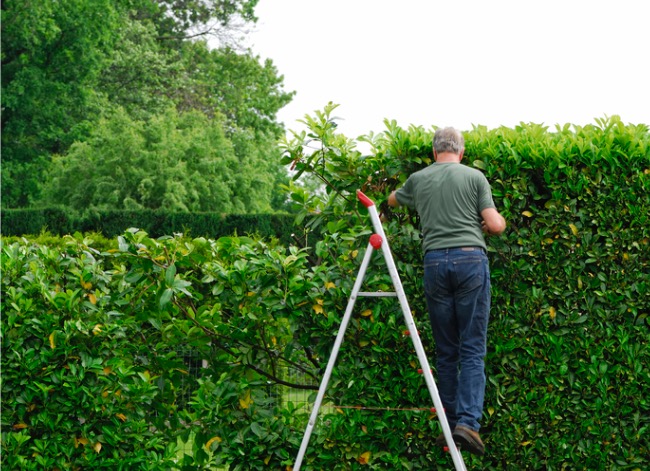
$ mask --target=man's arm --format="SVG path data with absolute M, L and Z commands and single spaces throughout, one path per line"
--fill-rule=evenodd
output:
M 487 208 L 480 212 L 483 219 L 482 224 L 482 229 L 486 234 L 493 235 L 499 235 L 503 233 L 506 227 L 506 222 L 504 217 L 494 208 Z
M 389 196 L 387 201 L 389 206 L 393 207 L 397 207 L 400 206 L 400 205 L 396 197 L 396 191 L 392 191 Z

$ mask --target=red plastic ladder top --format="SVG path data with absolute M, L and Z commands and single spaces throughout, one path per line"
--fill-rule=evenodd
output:
M 374 206 L 374 202 L 364 194 L 361 190 L 357 190 L 357 196 L 358 198 L 364 206 L 368 208 L 372 206 Z

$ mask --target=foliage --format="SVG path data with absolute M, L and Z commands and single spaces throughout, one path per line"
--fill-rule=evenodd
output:
M 142 320 L 134 316 L 124 316 L 120 305 L 138 297 L 137 293 L 122 293 L 124 298 L 111 301 L 111 272 L 104 268 L 100 254 L 83 241 L 70 238 L 65 249 L 17 243 L 3 247 L 2 268 L 2 366 L 3 371 L 2 394 L 2 466 L 11 469 L 120 469 L 124 467 L 142 469 L 171 469 L 176 450 L 163 436 L 172 432 L 166 416 L 170 407 L 157 384 L 159 371 L 182 366 L 169 352 L 160 352 L 160 357 L 150 358 Z
M 225 138 L 220 121 L 211 120 L 196 112 L 179 115 L 172 109 L 165 114 L 145 122 L 135 122 L 124 113 L 117 113 L 107 120 L 102 120 L 87 142 L 74 144 L 66 157 L 55 159 L 49 184 L 44 189 L 44 199 L 50 206 L 65 200 L 67 207 L 80 211 L 87 209 L 103 210 L 114 209 L 120 210 L 161 209 L 168 211 L 213 211 L 219 213 L 263 213 L 271 210 L 268 203 L 271 197 L 272 187 L 264 171 L 255 181 L 253 172 L 241 173 L 241 161 L 237 157 L 230 141 Z M 246 166 L 263 168 L 266 163 L 248 162 Z
M 89 233 L 99 233 L 106 237 L 116 237 L 130 227 L 140 227 L 152 237 L 158 237 L 168 234 L 181 233 L 187 235 L 217 238 L 239 234 L 244 235 L 253 235 L 269 239 L 277 239 L 287 246 L 295 241 L 293 221 L 294 216 L 287 214 L 259 214 L 241 215 L 233 214 L 225 215 L 214 213 L 179 213 L 148 210 L 134 211 L 90 211 L 81 216 L 56 208 L 44 209 L 8 209 L 2 211 L 1 225 L 3 237 L 12 236 L 32 236 L 44 231 L 51 234 L 61 236 L 76 232 Z
M 222 40 L 234 40 L 228 32 L 240 27 L 240 22 L 253 22 L 258 21 L 253 11 L 259 0 L 208 0 L 200 2 L 194 2 L 186 0 L 163 0 L 155 2 L 147 0 L 140 2 L 140 6 L 137 10 L 137 17 L 141 20 L 148 20 L 155 24 L 160 33 L 160 39 L 168 41 L 185 39 L 198 36 L 215 36 Z
M 261 65 L 259 57 L 241 54 L 230 48 L 210 49 L 205 42 L 193 42 L 185 45 L 182 56 L 183 66 L 192 80 L 187 82 L 181 91 L 183 95 L 177 99 L 180 109 L 200 109 L 210 113 L 217 109 L 226 119 L 227 129 L 248 129 L 278 137 L 282 134 L 283 129 L 276 121 L 276 113 L 291 100 L 295 93 L 287 93 L 281 90 L 283 78 L 269 59 L 265 60 Z
M 64 210 L 57 208 L 49 208 L 41 210 L 29 209 L 3 210 L 1 214 L 1 221 L 0 225 L 3 236 L 11 236 L 34 235 L 46 230 L 54 234 L 59 235 L 67 234 L 71 232 L 71 227 L 69 214 Z
M 491 130 L 481 127 L 466 132 L 466 164 L 483 170 L 492 185 L 496 204 L 510 225 L 503 238 L 489 240 L 493 288 L 493 307 L 487 364 L 489 382 L 483 428 L 490 452 L 481 462 L 482 469 L 506 469 L 511 468 L 638 469 L 648 455 L 648 447 L 641 437 L 648 429 L 649 405 L 642 392 L 650 383 L 648 360 L 649 288 L 650 140 L 647 125 L 624 125 L 616 115 L 587 126 L 558 125 L 554 133 L 535 123 Z M 297 175 L 312 174 L 324 183 L 322 191 L 310 193 L 293 184 L 292 200 L 303 207 L 303 214 L 317 213 L 312 226 L 320 239 L 343 229 L 343 216 L 351 226 L 360 222 L 353 191 L 358 187 L 377 202 L 386 221 L 385 227 L 408 294 L 418 313 L 424 311 L 418 272 L 421 261 L 417 216 L 406 208 L 392 212 L 384 204 L 389 192 L 399 186 L 410 173 L 431 163 L 431 132 L 415 126 L 404 130 L 387 121 L 385 134 L 363 138 L 372 145 L 373 156 L 365 156 L 356 150 L 353 142 L 337 134 L 332 104 L 304 121 L 310 129 L 284 142 L 285 164 L 291 164 Z M 368 382 L 362 388 L 331 392 L 367 400 Z M 341 438 L 339 451 L 357 442 L 338 430 L 331 435 Z M 388 379 L 401 373 L 382 371 Z
M 282 370 L 305 354 L 301 346 L 291 342 L 291 325 L 287 318 L 296 305 L 317 296 L 323 290 L 320 278 L 306 266 L 306 254 L 294 248 L 288 255 L 282 247 L 242 238 L 223 238 L 219 240 L 172 238 L 150 239 L 145 232 L 130 230 L 118 238 L 118 247 L 102 253 L 93 248 L 93 240 L 78 235 L 64 237 L 65 242 L 53 248 L 22 240 L 3 246 L 2 277 L 3 466 L 25 469 L 94 467 L 113 470 L 119 461 L 146 469 L 175 469 L 227 462 L 246 469 L 257 460 L 260 467 L 289 461 L 285 440 L 297 434 L 284 427 L 288 417 L 268 386 L 282 381 Z M 209 362 L 199 380 L 190 375 L 178 352 L 182 346 L 191 347 Z M 177 440 L 186 441 L 191 435 L 196 450 L 175 464 Z M 182 385 L 189 382 L 194 392 L 191 403 L 184 403 Z M 278 279 L 286 280 L 286 286 L 277 286 Z
M 118 7 L 115 2 L 100 0 L 90 3 L 78 0 L 62 0 L 24 1 L 9 0 L 2 3 L 2 147 L 3 173 L 2 184 L 3 206 L 25 206 L 33 202 L 43 178 L 47 155 L 44 150 L 51 153 L 62 152 L 75 141 L 84 137 L 93 114 L 98 112 L 100 99 L 92 87 L 100 74 L 106 57 L 113 44 L 120 26 Z
M 143 120 L 161 114 L 174 105 L 176 90 L 183 88 L 186 78 L 177 50 L 167 48 L 165 44 L 158 41 L 158 33 L 153 24 L 135 20 L 127 16 L 123 19 L 119 34 L 116 38 L 114 46 L 108 53 L 105 66 L 94 87 L 106 97 L 107 111 L 115 107 L 123 108 L 133 120 Z
M 325 186 L 317 191 L 292 183 L 292 201 L 304 209 L 301 219 L 315 243 L 301 248 L 243 237 L 227 237 L 216 240 L 178 236 L 154 238 L 135 228 L 117 237 L 117 249 L 99 252 L 79 236 L 66 237 L 65 249 L 16 241 L 3 246 L 2 269 L 3 466 L 37 468 L 33 458 L 57 467 L 100 467 L 124 456 L 160 469 L 203 469 L 224 464 L 234 469 L 290 469 L 306 426 L 307 410 L 278 393 L 286 388 L 315 392 L 327 361 L 371 231 L 366 211 L 352 193 L 359 187 L 382 208 L 387 236 L 427 352 L 434 351 L 421 291 L 421 256 L 416 216 L 404 209 L 389 213 L 384 203 L 389 191 L 401 183 L 410 171 L 430 163 L 432 132 L 413 127 L 406 131 L 387 121 L 387 132 L 364 138 L 372 144 L 372 155 L 362 155 L 351 141 L 337 134 L 331 106 L 307 120 L 310 130 L 285 142 L 285 163 L 293 165 L 297 175 L 314 174 Z M 538 125 L 466 131 L 467 163 L 484 171 L 510 227 L 502 238 L 489 240 L 494 299 L 487 364 L 489 382 L 482 431 L 489 452 L 483 459 L 465 455 L 469 469 L 641 469 L 647 456 L 649 360 L 648 230 L 650 165 L 648 127 L 622 124 L 616 117 L 588 126 L 560 127 L 553 133 Z M 451 469 L 451 458 L 433 445 L 439 430 L 409 337 L 404 335 L 400 307 L 390 298 L 358 299 L 304 462 L 305 469 Z M 363 289 L 391 291 L 390 280 L 380 254 L 374 255 Z M 207 361 L 204 368 L 192 375 L 177 352 L 189 346 Z M 192 442 L 194 451 L 178 456 L 178 442 Z M 286 370 L 301 371 L 305 380 L 293 381 Z
M 86 197 L 90 187 L 104 186 L 113 195 L 101 204 L 123 208 L 125 198 L 135 206 L 153 207 L 139 200 L 153 198 L 148 187 L 128 187 L 131 182 L 110 180 L 110 176 L 79 168 L 87 176 L 98 180 L 70 179 L 65 190 L 55 190 L 59 182 L 52 181 L 52 160 L 56 178 L 60 178 L 61 165 L 76 168 L 97 148 L 97 136 L 104 136 L 111 142 L 123 137 L 128 142 L 145 128 L 158 126 L 167 119 L 176 124 L 169 110 L 174 109 L 190 131 L 193 125 L 203 125 L 215 135 L 218 127 L 222 135 L 219 139 L 221 158 L 208 162 L 212 170 L 232 158 L 238 159 L 234 180 L 227 171 L 205 190 L 226 189 L 214 210 L 221 211 L 223 206 L 267 211 L 272 200 L 274 210 L 282 209 L 282 202 L 272 195 L 273 184 L 286 179 L 278 163 L 276 141 L 282 132 L 275 113 L 294 96 L 282 90 L 282 80 L 272 63 L 228 43 L 220 50 L 209 50 L 206 42 L 191 38 L 225 32 L 256 20 L 253 10 L 258 0 L 188 2 L 182 1 L 121 0 L 117 2 L 66 0 L 58 3 L 48 0 L 43 2 L 2 2 L 2 152 L 3 156 L 2 205 L 10 208 L 49 204 L 54 193 L 62 193 L 59 203 L 68 206 L 67 195 L 74 200 L 72 207 L 79 207 L 78 197 Z M 173 182 L 179 194 L 168 195 L 164 207 L 189 208 L 196 205 L 195 177 L 181 173 Z M 147 156 L 161 162 L 168 160 L 172 152 L 180 151 L 179 159 L 189 162 L 184 150 L 173 146 L 168 149 L 148 149 Z M 111 157 L 124 168 L 134 160 L 133 153 L 115 151 Z M 207 121 L 198 122 L 196 113 L 204 114 Z M 214 201 L 213 195 L 207 194 L 206 205 Z M 184 170 L 171 165 L 167 172 Z M 190 139 L 196 136 L 189 132 L 182 137 Z M 202 34 L 187 29 L 203 28 Z M 183 194 L 187 186 L 194 195 Z M 106 136 L 107 131 L 115 131 L 115 136 Z M 117 131 L 111 124 L 124 126 Z M 205 150 L 198 158 L 206 159 Z M 137 198 L 125 193 L 137 193 Z
M 100 233 L 90 231 L 82 233 L 78 231 L 74 232 L 72 236 L 63 237 L 43 229 L 40 233 L 26 234 L 23 236 L 10 236 L 2 235 L 2 243 L 4 246 L 11 245 L 15 243 L 22 244 L 32 244 L 38 246 L 46 246 L 51 249 L 55 249 L 60 251 L 64 251 L 70 243 L 70 238 L 83 241 L 87 245 L 100 252 L 106 252 L 110 250 L 117 249 L 117 240 L 112 237 L 109 238 Z

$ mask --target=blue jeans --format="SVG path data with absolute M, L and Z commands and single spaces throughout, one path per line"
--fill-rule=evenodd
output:
M 486 381 L 484 359 L 486 352 L 487 333 L 490 305 L 490 276 L 487 256 L 482 248 L 455 248 L 428 251 L 424 259 L 424 286 L 429 316 L 436 345 L 438 389 L 451 429 L 459 424 L 478 432 L 482 414 Z

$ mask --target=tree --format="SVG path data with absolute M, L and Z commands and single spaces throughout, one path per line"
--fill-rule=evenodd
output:
M 97 114 L 103 104 L 92 87 L 103 68 L 104 61 L 120 26 L 118 9 L 114 1 L 104 0 L 89 2 L 78 0 L 9 1 L 2 2 L 2 151 L 3 169 L 2 182 L 3 206 L 25 206 L 30 204 L 37 194 L 50 153 L 64 152 L 73 142 L 84 138 L 93 115 Z
M 68 155 L 55 157 L 50 178 L 44 189 L 44 204 L 49 205 L 63 205 L 79 211 L 90 209 L 163 209 L 171 211 L 211 211 L 223 213 L 262 213 L 271 211 L 275 175 L 269 160 L 272 151 L 265 153 L 250 140 L 246 140 L 243 133 L 238 134 L 234 144 L 224 134 L 222 121 L 219 116 L 211 119 L 196 111 L 180 114 L 171 108 L 164 113 L 144 121 L 132 120 L 124 110 L 118 110 L 110 117 L 102 119 L 88 140 L 73 144 Z
M 205 0 L 201 1 L 185 0 L 142 0 L 138 5 L 134 16 L 140 21 L 145 20 L 154 23 L 159 34 L 159 39 L 167 41 L 174 41 L 181 45 L 184 40 L 200 37 L 213 36 L 225 43 L 237 42 L 237 38 L 233 38 L 232 32 L 241 29 L 246 23 L 255 23 L 257 19 L 253 11 L 259 0 Z
M 186 43 L 183 55 L 185 69 L 191 79 L 186 81 L 182 96 L 177 98 L 179 109 L 201 109 L 209 115 L 216 110 L 222 113 L 226 118 L 229 129 L 238 128 L 269 132 L 278 138 L 282 135 L 282 127 L 276 122 L 276 114 L 280 109 L 291 101 L 296 92 L 286 93 L 282 89 L 283 78 L 269 59 L 260 64 L 260 58 L 249 53 L 241 54 L 229 48 L 210 50 L 205 42 Z
M 157 38 L 158 33 L 152 23 L 137 21 L 126 17 L 119 36 L 115 41 L 114 47 L 109 53 L 105 67 L 96 84 L 97 90 L 105 96 L 112 106 L 121 106 L 133 119 L 143 119 L 162 112 L 174 104 L 175 91 L 183 87 L 182 81 L 187 79 L 178 51 L 167 48 Z
M 83 0 L 28 2 L 10 1 L 2 3 L 2 151 L 3 163 L 2 190 L 4 207 L 23 207 L 46 202 L 66 203 L 92 190 L 94 197 L 107 193 L 96 188 L 111 188 L 111 199 L 97 205 L 104 207 L 112 200 L 120 207 L 173 207 L 180 211 L 198 207 L 227 207 L 241 211 L 268 210 L 272 180 L 286 178 L 281 172 L 276 144 L 283 130 L 276 120 L 276 112 L 291 100 L 293 94 L 282 91 L 282 78 L 269 60 L 263 64 L 247 50 L 237 54 L 232 48 L 210 51 L 205 41 L 195 41 L 191 37 L 212 35 L 226 37 L 244 23 L 257 21 L 252 11 L 258 0 L 218 0 L 195 2 L 183 0 L 131 0 L 87 2 Z M 97 147 L 97 136 L 105 136 L 106 125 L 119 118 L 123 124 L 135 125 L 133 136 L 139 135 L 151 119 L 156 126 L 171 106 L 183 114 L 197 110 L 209 119 L 204 123 L 212 130 L 221 125 L 220 142 L 237 156 L 239 171 L 234 174 L 238 180 L 256 178 L 257 184 L 252 186 L 246 181 L 232 186 L 239 194 L 234 203 L 208 201 L 201 204 L 189 201 L 204 196 L 178 196 L 195 184 L 180 184 L 167 203 L 152 201 L 146 186 L 116 189 L 126 181 L 107 183 L 112 177 L 90 170 L 79 158 Z M 99 183 L 70 178 L 65 189 L 61 185 L 66 169 L 84 169 L 88 177 L 99 178 Z M 120 168 L 128 164 L 129 150 L 123 156 L 115 155 L 116 162 L 123 158 Z M 55 168 L 49 172 L 53 155 L 58 155 Z M 164 161 L 170 157 L 162 151 L 157 157 Z M 175 169 L 179 172 L 171 181 L 186 173 L 183 169 Z M 244 176 L 240 169 L 249 169 L 252 175 Z M 117 130 L 119 135 L 129 135 L 128 130 Z M 40 197 L 44 184 L 49 194 Z M 45 182 L 54 174 L 58 182 Z M 69 157 L 73 160 L 68 165 L 62 161 Z M 60 195 L 62 199 L 53 201 L 53 195 Z M 232 193 L 226 192 L 220 198 L 227 198 Z
M 283 78 L 269 59 L 262 64 L 259 58 L 250 53 L 242 54 L 228 48 L 210 50 L 205 42 L 186 43 L 183 52 L 184 69 L 188 76 L 174 98 L 180 110 L 198 109 L 210 117 L 219 112 L 225 119 L 224 128 L 227 136 L 232 142 L 240 163 L 240 170 L 236 177 L 247 181 L 235 186 L 234 201 L 235 207 L 246 208 L 248 212 L 255 211 L 259 212 L 269 208 L 268 202 L 258 199 L 270 197 L 272 210 L 284 209 L 284 195 L 273 190 L 288 182 L 288 176 L 280 161 L 280 151 L 276 143 L 283 133 L 283 128 L 277 121 L 276 115 L 281 108 L 290 102 L 296 92 L 285 92 L 282 88 Z

